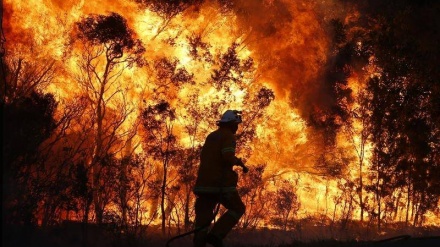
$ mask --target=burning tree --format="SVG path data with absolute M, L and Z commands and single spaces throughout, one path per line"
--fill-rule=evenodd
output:
M 5 38 L 1 36 L 2 73 L 6 73 L 4 88 L 4 178 L 14 186 L 5 189 L 4 203 L 8 208 L 9 219 L 34 224 L 50 224 L 71 218 L 87 220 L 94 215 L 97 223 L 105 222 L 112 217 L 126 225 L 150 224 L 159 215 L 163 227 L 184 223 L 188 229 L 191 225 L 193 196 L 191 190 L 201 144 L 223 111 L 230 108 L 242 109 L 244 121 L 237 150 L 253 168 L 241 184 L 241 193 L 250 211 L 239 224 L 244 228 L 261 227 L 278 213 L 267 214 L 267 205 L 278 206 L 283 215 L 276 220 L 279 228 L 288 228 L 299 205 L 298 214 L 320 205 L 323 193 L 326 209 L 333 207 L 333 224 L 338 219 L 344 228 L 353 220 L 367 220 L 381 228 L 385 222 L 401 221 L 415 225 L 438 222 L 440 154 L 439 69 L 438 3 L 434 1 L 329 1 L 295 1 L 279 1 L 179 0 L 173 1 L 151 0 L 115 1 L 102 5 L 96 1 L 38 1 L 31 5 L 23 1 L 3 0 L 2 12 Z M 267 185 L 267 179 L 278 175 L 290 179 L 301 172 L 301 178 L 295 186 L 284 184 L 277 197 L 270 197 L 275 189 Z M 147 210 L 152 201 L 160 201 L 160 210 Z M 308 183 L 312 193 L 307 194 Z
M 298 182 L 294 182 L 287 180 L 281 180 L 276 184 L 277 188 L 273 196 L 276 198 L 273 198 L 273 209 L 276 213 L 273 218 L 274 224 L 282 227 L 282 229 L 287 230 L 290 220 L 290 216 L 296 215 L 300 206 L 300 203 L 297 196 L 295 188 Z
M 263 174 L 266 167 L 266 165 L 262 164 L 261 165 L 257 165 L 244 176 L 240 182 L 239 187 L 239 193 L 242 197 L 242 199 L 247 208 L 246 210 L 246 214 L 244 214 L 239 223 L 243 229 L 255 229 L 264 222 L 265 218 L 270 212 L 271 202 L 270 197 L 270 193 L 267 193 L 267 181 L 263 178 Z
M 168 175 L 172 160 L 176 158 L 177 146 L 176 137 L 173 132 L 173 129 L 176 118 L 174 111 L 167 102 L 161 102 L 156 105 L 150 106 L 142 113 L 142 122 L 146 132 L 145 142 L 146 146 L 146 151 L 151 155 L 153 159 L 158 160 L 162 166 L 161 174 L 160 199 L 161 221 L 163 234 L 165 234 L 166 220 L 167 216 L 165 212 L 166 202 L 165 204 L 168 185 Z
M 158 14 L 161 18 L 163 22 L 160 26 L 156 34 L 153 38 L 154 39 L 162 32 L 165 30 L 173 18 L 178 15 L 185 11 L 187 9 L 198 5 L 204 0 L 171 0 L 173 1 L 165 0 L 133 0 L 141 6 L 146 9 L 150 10 Z
M 108 202 L 108 194 L 103 191 L 105 180 L 102 176 L 105 160 L 120 150 L 122 138 L 131 139 L 136 130 L 135 126 L 124 131 L 123 125 L 134 110 L 126 99 L 126 90 L 121 81 L 121 76 L 125 69 L 129 68 L 136 64 L 143 65 L 142 53 L 145 51 L 140 41 L 135 39 L 132 30 L 128 28 L 126 20 L 118 14 L 112 12 L 108 15 L 93 15 L 84 18 L 79 22 L 76 36 L 79 42 L 75 43 L 82 49 L 78 61 L 80 72 L 76 78 L 89 102 L 89 123 L 94 135 L 93 150 L 90 162 L 87 167 L 90 173 L 90 180 L 93 192 L 95 212 L 98 224 L 102 222 L 104 209 Z
M 440 39 L 439 35 L 434 35 L 428 31 L 431 27 L 424 29 L 418 29 L 419 24 L 427 21 L 418 19 L 420 14 L 429 19 L 435 18 L 429 1 L 415 4 L 409 1 L 392 1 L 391 5 L 381 3 L 376 1 L 372 1 L 367 4 L 358 4 L 359 8 L 365 11 L 364 17 L 376 19 L 374 27 L 363 18 L 358 22 L 363 24 L 362 35 L 353 38 L 359 45 L 361 53 L 368 55 L 368 64 L 363 67 L 370 73 L 365 84 L 365 97 L 364 106 L 368 109 L 366 129 L 371 138 L 373 147 L 370 170 L 373 171 L 366 189 L 373 192 L 375 207 L 370 211 L 370 215 L 377 220 L 377 226 L 381 228 L 381 223 L 396 219 L 399 209 L 405 212 L 405 221 L 408 225 L 410 216 L 415 226 L 421 223 L 426 208 L 433 208 L 438 207 L 438 190 L 432 190 L 432 186 L 438 182 L 431 176 L 439 174 L 438 160 L 434 154 L 438 152 L 438 124 L 434 124 L 439 116 L 438 98 L 439 92 L 435 82 L 439 77 L 439 72 L 431 69 L 432 58 L 440 53 L 438 49 L 430 44 Z

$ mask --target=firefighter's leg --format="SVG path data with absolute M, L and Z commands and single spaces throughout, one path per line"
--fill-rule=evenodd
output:
M 209 226 L 212 220 L 214 207 L 215 207 L 217 202 L 218 196 L 214 197 L 208 194 L 209 195 L 201 195 L 197 196 L 195 204 L 195 227 L 196 231 L 194 234 L 194 240 L 193 238 L 194 247 L 206 247 L 206 238 L 209 228 Z
M 223 239 L 232 229 L 238 222 L 241 217 L 245 212 L 245 206 L 241 200 L 240 196 L 239 196 L 238 192 L 230 192 L 223 195 L 221 203 L 227 210 L 218 220 L 212 228 L 210 233 L 216 237 Z

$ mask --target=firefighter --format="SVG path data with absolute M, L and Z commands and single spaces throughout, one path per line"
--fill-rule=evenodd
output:
M 235 156 L 235 150 L 236 146 L 235 135 L 238 129 L 238 125 L 242 122 L 241 116 L 241 112 L 236 110 L 227 110 L 217 122 L 218 129 L 210 133 L 207 137 L 203 146 L 200 157 L 200 164 L 194 189 L 194 194 L 196 195 L 195 210 L 195 223 L 196 231 L 194 237 L 194 247 L 204 247 L 208 243 L 216 247 L 222 247 L 224 238 L 238 222 L 241 217 L 245 212 L 245 207 L 237 191 L 238 174 L 233 170 L 233 166 L 241 166 L 244 172 L 248 171 L 242 160 Z M 227 210 L 215 223 L 210 230 L 211 221 L 215 218 L 215 209 L 217 204 L 224 206 Z

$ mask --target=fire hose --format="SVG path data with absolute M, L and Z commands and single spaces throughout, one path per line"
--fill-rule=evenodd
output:
M 217 203 L 213 216 L 206 224 L 200 227 L 198 227 L 192 230 L 175 236 L 169 239 L 166 243 L 166 247 L 170 247 L 170 243 L 175 240 L 189 235 L 194 233 L 204 228 L 208 227 L 211 223 L 216 217 L 219 211 L 220 207 L 220 203 Z M 242 163 L 238 165 L 241 167 L 242 167 L 243 172 L 246 173 L 249 171 L 248 167 L 247 167 L 241 162 Z M 220 190 L 219 195 L 219 200 L 222 196 L 222 193 Z
M 215 218 L 219 211 L 220 207 L 220 203 L 217 203 L 215 211 L 213 215 L 213 216 L 208 223 L 200 227 L 198 227 L 192 230 L 179 235 L 173 237 L 168 240 L 166 244 L 166 247 L 169 247 L 171 242 L 179 238 L 181 238 L 188 235 L 192 234 L 206 227 L 208 227 Z M 221 197 L 221 194 L 220 195 Z

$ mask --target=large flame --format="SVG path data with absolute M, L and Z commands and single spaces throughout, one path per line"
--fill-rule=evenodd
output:
M 243 78 L 247 88 L 230 88 L 232 94 L 227 103 L 228 108 L 244 109 L 244 95 L 264 85 L 275 91 L 275 98 L 256 127 L 257 134 L 249 164 L 267 164 L 266 174 L 278 174 L 290 179 L 299 176 L 298 191 L 301 202 L 301 214 L 308 215 L 332 210 L 335 206 L 335 200 L 340 194 L 336 179 L 328 179 L 314 175 L 313 165 L 316 160 L 315 151 L 321 147 L 312 130 L 307 127 L 305 117 L 315 101 L 320 101 L 319 72 L 327 61 L 329 50 L 329 36 L 323 25 L 324 15 L 328 18 L 348 14 L 334 1 L 234 1 L 233 12 L 226 15 L 221 12 L 217 1 L 206 1 L 196 13 L 176 15 L 164 29 L 164 20 L 154 12 L 140 9 L 133 1 L 107 1 L 41 0 L 27 1 L 3 0 L 7 54 L 15 54 L 28 60 L 42 62 L 46 59 L 54 60 L 58 71 L 53 82 L 44 90 L 55 95 L 62 105 L 74 100 L 82 92 L 74 77 L 80 73 L 78 66 L 78 46 L 70 46 L 75 42 L 71 33 L 77 20 L 90 14 L 106 14 L 113 12 L 121 14 L 146 48 L 146 60 L 152 61 L 161 57 L 177 58 L 179 65 L 193 75 L 194 85 L 186 85 L 180 89 L 171 89 L 165 93 L 181 114 L 186 111 L 178 105 L 198 89 L 201 93 L 199 102 L 208 104 L 211 98 L 223 96 L 207 83 L 211 76 L 209 65 L 193 59 L 188 52 L 190 48 L 187 37 L 196 34 L 209 42 L 211 54 L 224 53 L 233 42 L 239 43 L 238 56 L 242 58 L 252 57 L 256 63 L 252 78 Z M 120 131 L 126 131 L 135 125 L 140 108 L 154 96 L 155 80 L 149 70 L 133 68 L 126 69 L 113 90 L 122 89 L 132 112 Z M 354 136 L 348 138 L 342 131 L 337 138 L 337 146 L 351 153 L 353 160 L 349 165 L 350 179 L 356 179 L 360 173 L 356 150 L 361 145 L 360 132 L 363 126 L 355 120 L 353 127 Z M 362 90 L 363 78 L 351 77 L 349 82 L 355 98 Z M 366 142 L 364 161 L 365 173 L 369 164 L 371 144 Z M 182 146 L 190 147 L 194 143 L 186 134 L 179 136 Z M 378 73 L 372 61 L 369 74 Z M 119 99 L 108 105 L 116 111 Z M 345 21 L 350 22 L 357 16 L 355 11 Z M 136 137 L 131 142 L 139 144 L 140 138 Z M 137 152 L 142 152 L 141 145 L 132 145 L 138 147 Z M 180 118 L 178 122 L 184 123 L 186 119 Z M 168 44 L 171 38 L 174 45 Z M 180 102 L 172 101 L 179 98 Z

